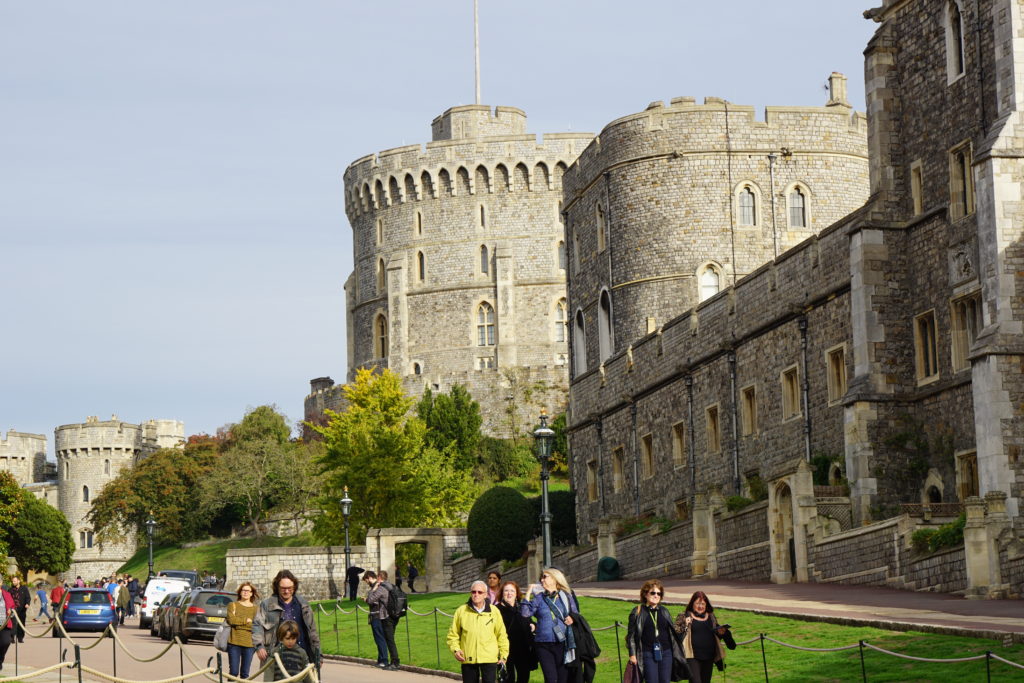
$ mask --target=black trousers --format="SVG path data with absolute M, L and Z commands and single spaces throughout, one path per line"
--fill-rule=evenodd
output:
M 24 642 L 25 632 L 22 626 L 17 622 L 15 622 L 15 626 L 16 636 L 19 642 Z M 26 622 L 27 606 L 15 608 L 22 623 Z
M 348 599 L 355 600 L 358 592 L 359 580 L 357 576 L 355 578 L 348 580 Z
M 399 655 L 397 645 L 395 639 L 395 632 L 397 620 L 390 618 L 382 620 L 383 630 L 386 644 L 389 655 L 389 663 L 392 665 L 399 665 Z
M 0 631 L 0 667 L 1 669 L 8 650 L 14 639 L 14 633 L 13 628 L 2 628 Z
M 715 666 L 714 660 L 693 659 L 689 658 L 687 662 L 692 676 L 691 683 L 710 683 Z
M 568 667 L 563 663 L 565 654 L 564 643 L 535 642 L 535 650 L 540 667 L 543 673 L 544 683 L 567 683 L 569 674 Z
M 496 677 L 497 663 L 471 664 L 463 663 L 461 667 L 461 672 L 463 683 L 495 683 Z
M 528 683 L 530 676 L 532 663 L 532 658 L 528 650 L 526 653 L 512 653 L 511 651 L 506 663 L 506 667 L 508 674 L 508 683 Z

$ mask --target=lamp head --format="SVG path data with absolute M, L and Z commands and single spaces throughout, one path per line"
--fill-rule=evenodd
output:
M 350 515 L 352 503 L 353 501 L 349 498 L 347 485 L 344 489 L 344 493 L 343 497 L 340 502 L 343 516 L 347 518 Z
M 535 455 L 537 459 L 542 465 L 550 460 L 552 453 L 552 449 L 555 435 L 554 431 L 547 426 L 547 417 L 546 410 L 542 409 L 540 417 L 540 426 L 535 430 L 533 434 L 535 441 Z

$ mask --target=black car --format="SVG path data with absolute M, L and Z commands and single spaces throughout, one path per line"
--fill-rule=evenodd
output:
M 229 592 L 209 589 L 194 589 L 186 594 L 174 615 L 175 621 L 172 637 L 176 634 L 182 642 L 187 642 L 191 638 L 200 636 L 213 638 L 220 625 L 225 622 L 228 604 L 236 599 L 235 594 Z
M 182 603 L 188 594 L 188 591 L 179 593 L 168 596 L 160 606 L 160 612 L 157 630 L 159 637 L 165 640 L 173 640 L 176 634 L 176 626 Z

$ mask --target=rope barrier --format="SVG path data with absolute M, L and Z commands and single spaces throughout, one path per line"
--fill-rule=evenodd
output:
M 30 673 L 17 675 L 15 678 L 0 678 L 0 683 L 4 683 L 16 681 L 20 681 L 48 673 L 61 668 L 75 668 L 75 662 L 70 661 L 66 661 L 43 668 Z
M 760 641 L 760 637 L 756 637 L 746 641 L 741 641 L 736 643 L 737 646 L 743 645 L 747 645 L 755 642 L 759 642 Z
M 832 648 L 815 648 L 798 646 L 783 642 L 764 635 L 764 639 L 782 646 L 797 650 L 813 652 L 835 652 L 848 650 L 857 648 L 861 645 L 857 644 Z
M 1016 668 L 1024 670 L 1024 665 L 1014 662 L 1010 661 L 999 656 L 993 653 L 989 653 L 989 657 Z
M 113 637 L 118 646 L 131 658 L 136 661 L 142 663 L 146 663 L 154 661 L 160 658 L 170 650 L 175 644 L 175 642 L 171 642 L 158 654 L 150 658 L 140 658 L 135 656 L 125 645 L 118 634 L 117 630 L 113 630 Z
M 182 681 L 199 676 L 205 676 L 218 670 L 214 666 L 200 670 L 179 676 L 162 679 L 146 681 L 140 681 L 113 676 L 104 672 L 94 669 L 83 664 L 81 670 L 114 683 L 173 683 L 177 681 Z
M 870 649 L 889 655 L 904 659 L 923 662 L 934 663 L 955 663 L 973 661 L 977 661 L 988 658 L 985 654 L 967 657 L 957 658 L 940 659 L 919 657 L 890 651 L 873 645 L 865 641 L 864 646 Z

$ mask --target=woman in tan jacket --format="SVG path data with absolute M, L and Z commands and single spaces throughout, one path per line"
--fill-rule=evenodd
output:
M 252 635 L 252 627 L 257 611 L 257 605 L 255 601 L 259 599 L 258 593 L 255 587 L 249 582 L 244 582 L 238 587 L 236 595 L 238 599 L 230 603 L 227 608 L 227 624 L 232 628 L 228 640 L 229 672 L 232 676 L 248 678 L 252 659 L 255 651 Z
M 710 683 L 715 665 L 720 670 L 724 669 L 724 651 L 720 639 L 725 636 L 726 628 L 719 625 L 714 615 L 714 610 L 704 591 L 696 591 L 692 596 L 685 610 L 676 617 L 675 626 L 683 634 L 683 649 L 691 674 L 693 683 Z

